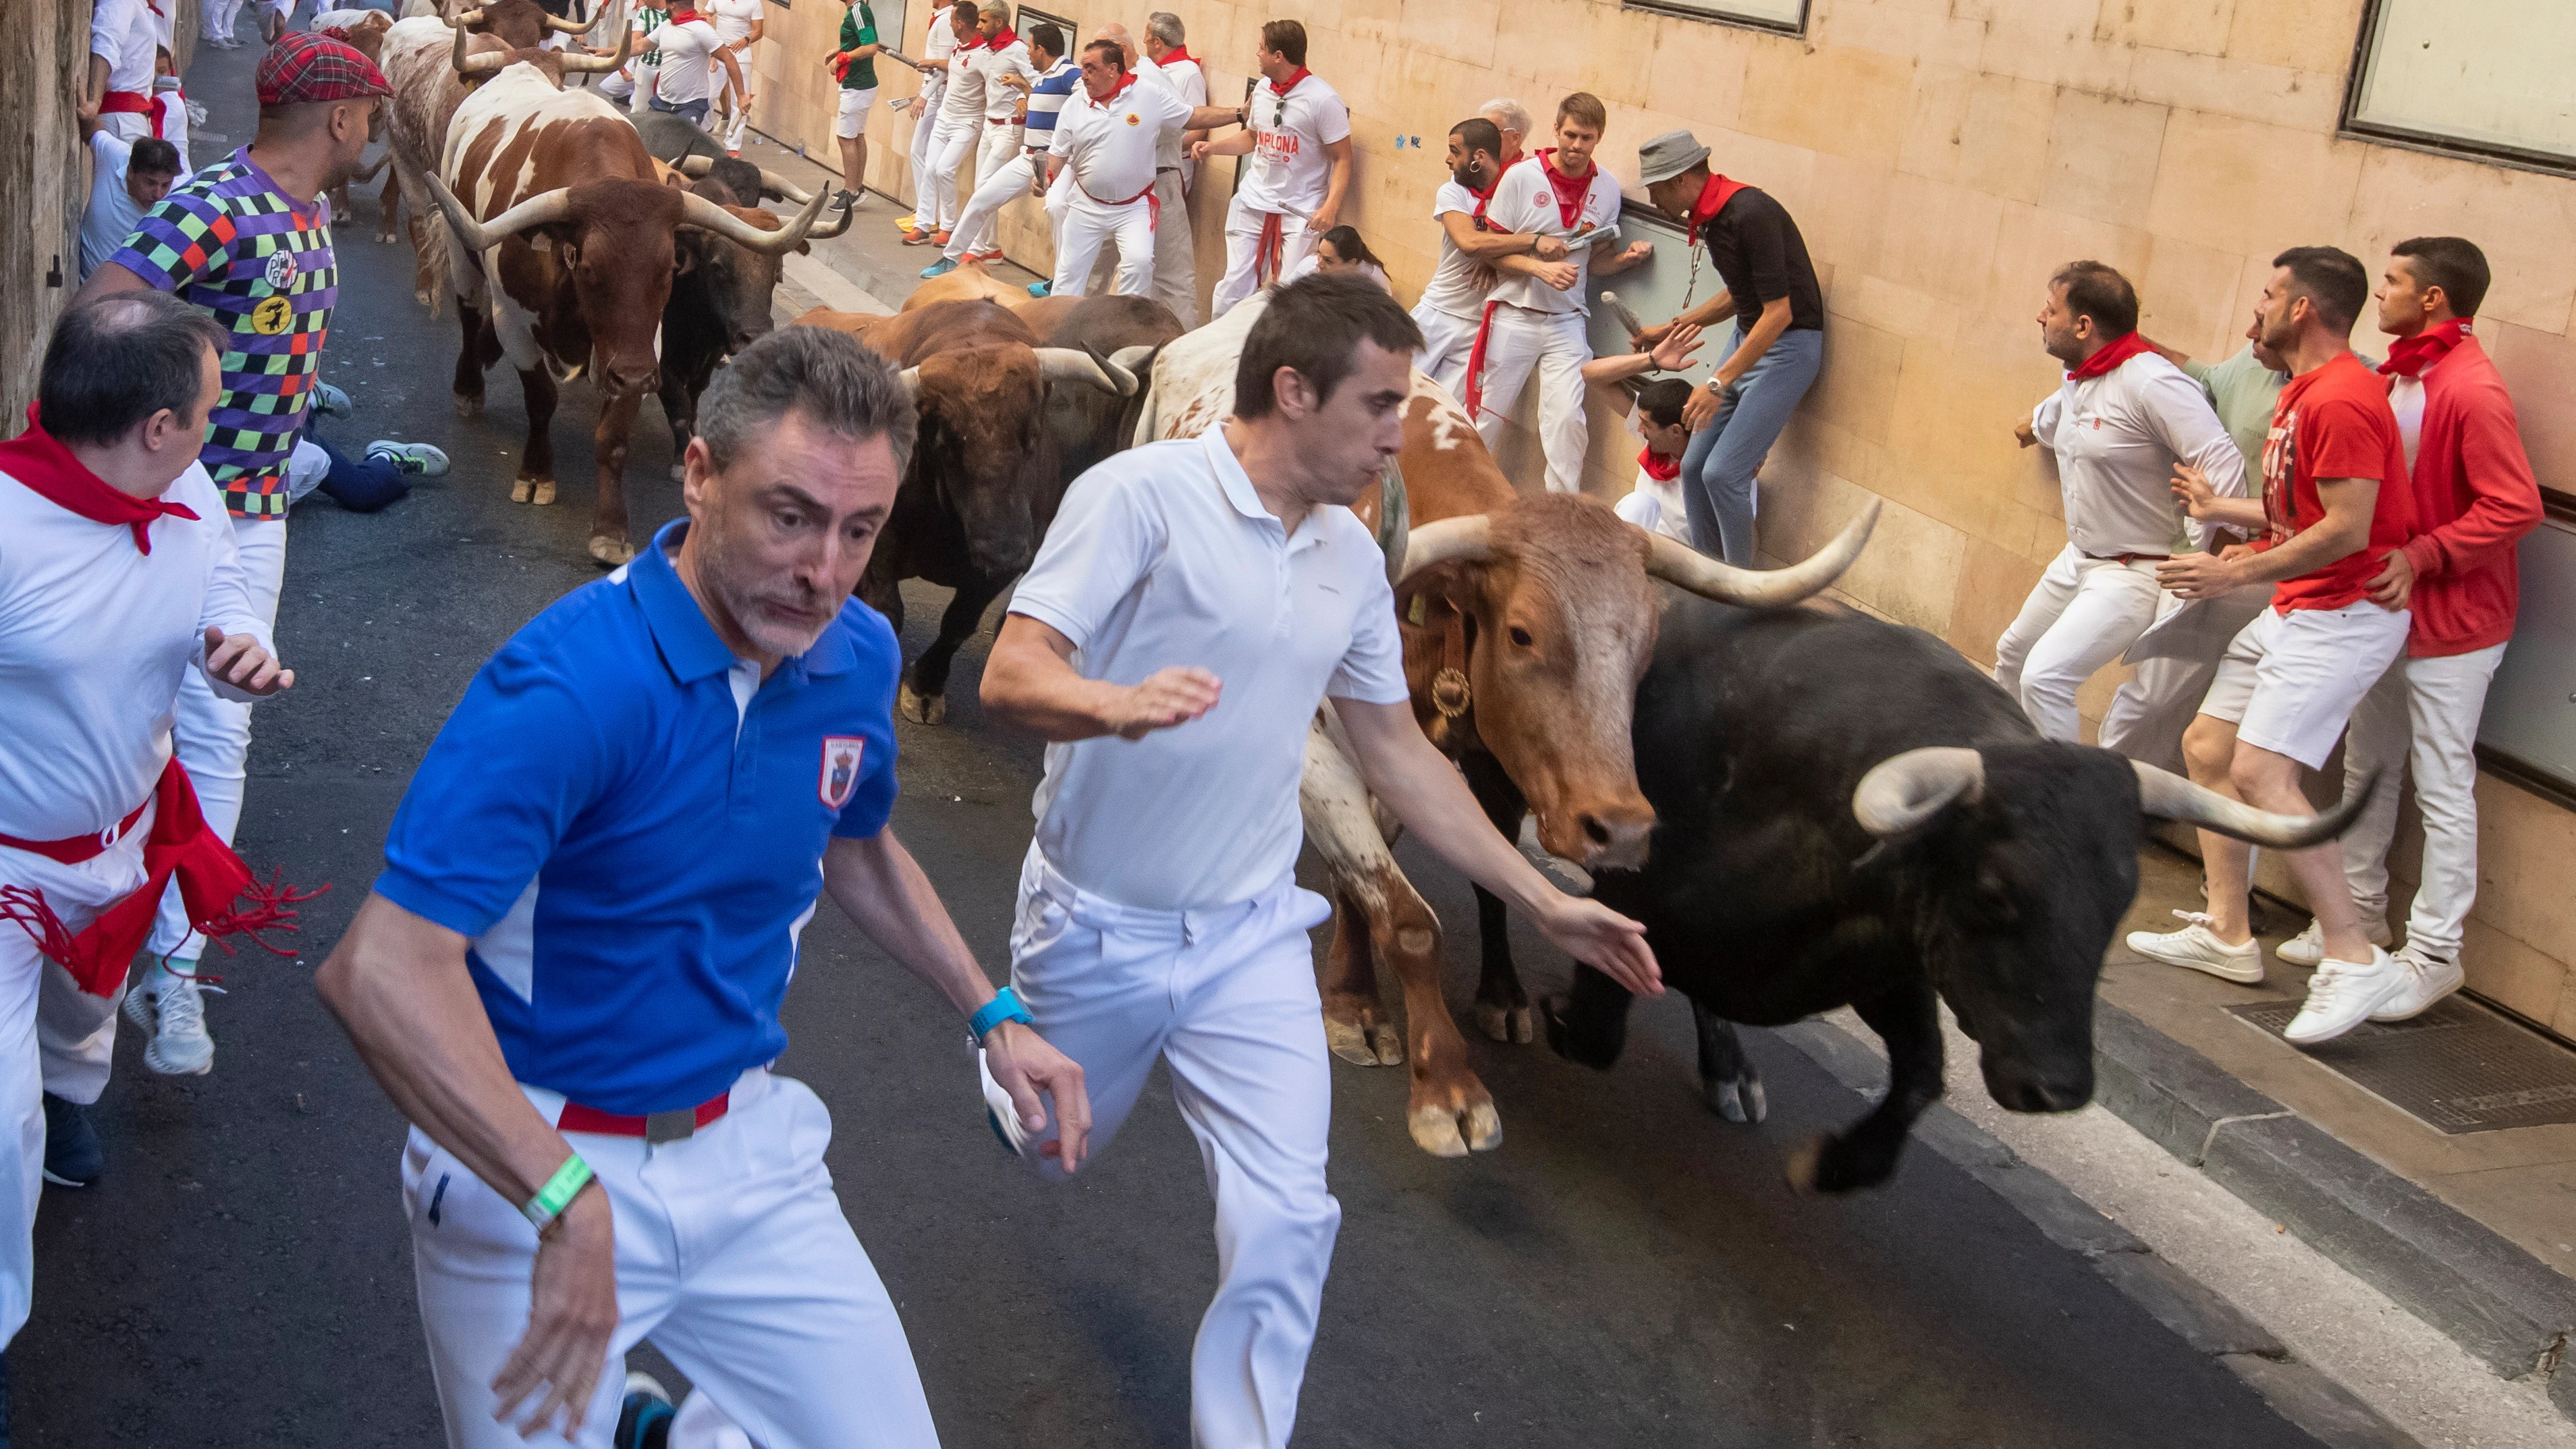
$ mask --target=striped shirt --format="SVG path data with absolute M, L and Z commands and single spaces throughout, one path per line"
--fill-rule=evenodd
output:
M 1053 66 L 1035 76 L 1027 101 L 1024 140 L 1029 153 L 1045 152 L 1051 143 L 1059 113 L 1080 81 L 1079 68 L 1071 58 L 1059 58 Z
M 205 168 L 143 215 L 134 233 L 110 260 L 208 313 L 229 335 L 219 363 L 223 381 L 200 457 L 235 517 L 282 518 L 289 508 L 285 469 L 310 395 L 336 297 L 337 276 L 327 200 L 299 206 L 247 155 L 247 146 L 217 165 Z

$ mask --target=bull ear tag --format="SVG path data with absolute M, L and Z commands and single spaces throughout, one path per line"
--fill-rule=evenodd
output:
M 528 244 L 532 250 L 542 253 L 551 252 L 554 248 L 554 243 L 551 237 L 539 230 L 528 237 Z

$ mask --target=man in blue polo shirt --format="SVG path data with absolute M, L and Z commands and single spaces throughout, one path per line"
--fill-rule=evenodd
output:
M 787 1043 L 777 1013 L 820 891 L 960 1009 L 1032 1131 L 1048 1120 L 1040 1097 L 1087 1125 L 1081 1070 L 1037 1038 L 1010 992 L 995 993 L 918 866 L 885 827 L 896 791 L 890 710 L 901 654 L 886 620 L 849 597 L 889 511 L 914 439 L 914 406 L 889 366 L 837 332 L 791 327 L 748 347 L 708 390 L 685 462 L 688 520 L 668 525 L 634 561 L 541 612 L 482 668 L 422 764 L 387 839 L 387 870 L 319 975 L 319 989 L 413 1129 L 403 1162 L 421 1309 L 451 1446 L 610 1445 L 622 1376 L 602 1372 L 647 1336 L 759 1444 L 935 1446 L 921 1384 L 893 1306 L 840 1208 L 822 1159 L 830 1121 L 807 1087 L 766 1071 Z M 1066 1135 L 1066 1166 L 1079 1162 L 1080 1133 Z

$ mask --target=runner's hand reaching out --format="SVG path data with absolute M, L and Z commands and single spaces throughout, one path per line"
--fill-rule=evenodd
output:
M 1217 704 L 1222 682 L 1206 669 L 1178 667 L 1163 669 L 1127 690 L 1125 706 L 1112 714 L 1113 732 L 1126 739 L 1137 740 L 1157 730 L 1174 727 L 1200 718 Z
M 219 629 L 209 625 L 204 631 L 205 673 L 209 679 L 254 695 L 269 696 L 293 687 L 294 671 L 281 668 L 255 637 L 245 634 L 227 636 Z

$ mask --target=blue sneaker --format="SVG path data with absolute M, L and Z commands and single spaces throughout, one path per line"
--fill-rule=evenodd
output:
M 1044 298 L 1051 295 L 1051 287 L 1049 283 L 1044 281 L 1028 284 L 1026 289 L 1033 298 Z
M 616 1449 L 664 1449 L 676 1411 L 667 1392 L 651 1375 L 638 1371 L 627 1374 L 626 1388 L 612 1442 Z
M 958 263 L 944 256 L 918 274 L 924 279 L 931 279 L 939 277 L 957 269 Z
M 365 454 L 369 459 L 389 462 L 407 477 L 438 476 L 448 472 L 451 463 L 443 450 L 427 443 L 410 443 L 393 440 L 378 440 L 369 444 Z

